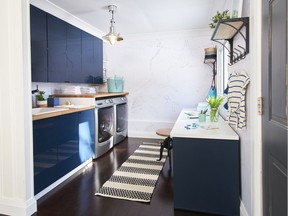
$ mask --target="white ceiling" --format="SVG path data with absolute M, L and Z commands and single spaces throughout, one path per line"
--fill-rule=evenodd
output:
M 117 5 L 117 11 L 115 14 L 115 22 L 116 32 L 121 34 L 123 36 L 132 34 L 161 32 L 180 31 L 199 29 L 207 29 L 211 18 L 215 14 L 217 10 L 224 10 L 224 6 L 231 0 L 123 0 L 119 1 L 115 0 L 49 0 L 49 1 L 77 17 L 94 26 L 101 31 L 108 33 L 110 24 L 111 14 L 108 9 L 108 5 Z

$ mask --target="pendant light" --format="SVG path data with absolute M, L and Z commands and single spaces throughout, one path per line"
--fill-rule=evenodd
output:
M 121 34 L 116 34 L 114 31 L 114 25 L 115 21 L 114 20 L 114 12 L 116 12 L 117 7 L 114 5 L 109 5 L 108 8 L 112 15 L 112 18 L 110 22 L 111 24 L 109 33 L 104 36 L 103 35 L 103 39 L 107 40 L 112 45 L 114 45 L 116 42 L 121 41 L 124 39 L 119 35 Z

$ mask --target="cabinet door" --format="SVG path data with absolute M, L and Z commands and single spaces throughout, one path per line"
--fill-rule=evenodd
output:
M 174 208 L 198 212 L 210 213 L 220 215 L 229 215 L 240 216 L 240 211 L 240 165 L 239 140 L 219 140 L 183 138 L 173 137 L 173 173 L 174 204 Z
M 30 5 L 30 17 L 31 39 L 31 56 L 32 82 L 47 82 L 47 37 L 46 12 L 43 11 L 34 6 Z
M 60 129 L 56 118 L 48 118 L 43 120 L 33 121 L 33 149 L 34 171 L 34 193 L 36 194 L 43 190 L 57 180 L 59 176 L 55 174 L 57 173 L 57 165 L 58 161 L 57 154 L 57 148 L 59 140 L 56 135 Z
M 96 37 L 94 37 L 94 48 L 95 56 L 94 54 L 95 62 L 94 60 L 95 73 L 94 84 L 103 84 L 103 41 L 100 39 Z
M 33 121 L 33 145 L 34 167 L 34 189 L 35 195 L 47 187 L 77 167 L 81 164 L 94 156 L 95 123 L 94 116 L 94 110 L 88 110 L 84 111 L 36 121 Z
M 78 127 L 79 121 L 79 113 L 74 113 L 70 114 L 59 116 L 59 120 L 58 123 L 61 129 L 57 134 L 57 136 L 59 135 L 60 143 L 59 141 L 57 149 L 58 155 L 58 162 L 57 164 L 58 170 L 57 176 L 58 174 L 60 178 L 61 177 L 65 175 L 81 164 L 80 160 L 79 159 L 79 131 Z
M 70 82 L 75 83 L 79 83 L 79 80 L 81 80 L 81 63 L 82 65 L 81 58 L 81 30 L 74 26 L 67 23 L 67 60 L 66 58 L 67 64 L 67 73 L 69 77 Z
M 84 83 L 97 84 L 103 83 L 103 42 L 92 35 L 86 32 L 82 31 L 82 77 L 81 81 Z
M 66 54 L 67 43 L 66 26 L 67 28 L 66 22 L 63 21 L 49 14 L 47 14 L 48 32 L 48 82 L 70 82 L 69 77 L 67 73 Z
M 94 110 L 86 110 L 88 111 L 84 111 L 79 114 L 79 123 L 78 127 L 79 133 L 79 157 L 81 164 L 90 158 L 91 158 L 95 156 L 94 144 L 95 138 L 95 117 Z

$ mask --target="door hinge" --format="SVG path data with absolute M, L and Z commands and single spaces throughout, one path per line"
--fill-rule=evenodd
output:
M 258 97 L 257 100 L 257 111 L 258 115 L 262 115 L 263 113 L 263 98 L 262 97 Z

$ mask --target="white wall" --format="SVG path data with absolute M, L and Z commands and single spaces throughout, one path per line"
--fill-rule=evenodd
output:
M 172 127 L 181 109 L 185 107 L 196 107 L 198 102 L 205 101 L 211 83 L 212 75 L 212 69 L 207 65 L 203 63 L 204 57 L 204 48 L 208 47 L 212 45 L 210 41 L 211 34 L 211 30 L 199 30 L 199 31 L 171 33 L 147 35 L 139 35 L 128 37 L 114 46 L 106 45 L 104 58 L 107 62 L 107 76 L 112 77 L 115 75 L 124 77 L 125 81 L 124 91 L 129 92 L 129 112 L 129 137 L 156 137 L 155 132 L 157 128 L 166 127 Z
M 262 215 L 262 202 L 261 157 L 261 117 L 257 113 L 257 97 L 261 96 L 261 33 L 261 13 L 259 14 L 259 9 L 261 12 L 261 2 L 252 1 L 248 0 L 244 0 L 242 15 L 244 17 L 250 17 L 250 52 L 245 59 L 233 65 L 228 69 L 230 72 L 244 70 L 250 78 L 250 83 L 247 89 L 246 96 L 246 110 L 247 128 L 240 130 L 233 126 L 232 127 L 238 134 L 240 137 L 241 145 L 240 149 L 241 155 L 241 190 L 242 194 L 241 213 L 244 216 L 258 216 Z M 241 43 L 244 41 L 237 36 L 235 43 Z M 228 113 L 222 110 L 222 113 L 225 117 Z
M 30 215 L 36 211 L 36 201 L 34 197 L 33 186 L 33 156 L 31 106 L 31 96 L 30 92 L 31 88 L 30 61 L 29 0 L 2 0 L 0 10 L 0 24 L 1 28 L 0 41 L 0 66 L 1 70 L 0 89 L 1 100 L 0 113 L 0 214 L 11 215 Z
M 250 216 L 263 216 L 263 210 L 262 177 L 262 116 L 257 114 L 257 98 L 262 96 L 262 82 L 261 84 L 262 77 L 262 61 L 261 57 L 262 53 L 262 0 L 245 0 L 250 3 L 250 30 L 251 35 L 250 39 L 251 59 L 251 78 L 252 82 L 251 87 L 251 108 L 253 122 L 251 126 L 251 150 L 252 154 L 251 163 L 251 186 L 251 198 L 252 199 Z

